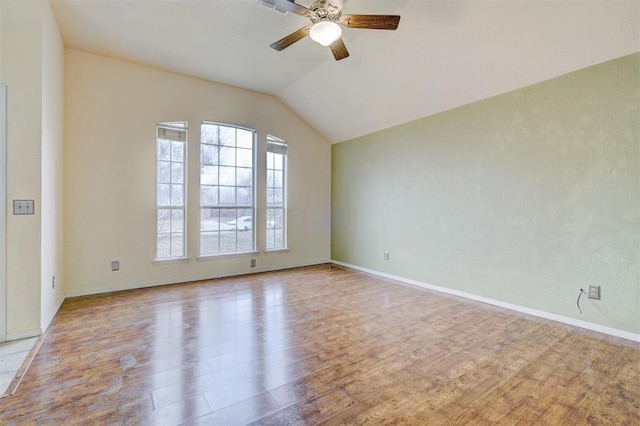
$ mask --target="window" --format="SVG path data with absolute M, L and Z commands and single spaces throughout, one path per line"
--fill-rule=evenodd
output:
M 255 251 L 254 190 L 254 180 L 255 158 L 254 154 L 255 136 L 254 130 L 222 124 L 210 123 L 203 123 L 201 128 L 200 195 L 201 218 L 200 227 L 200 256 Z
M 287 145 L 285 141 L 269 135 L 267 137 L 267 205 L 267 237 L 266 250 L 281 250 L 287 248 L 286 231 L 286 177 L 287 155 Z
M 187 124 L 183 122 L 169 122 L 157 124 L 157 233 L 156 256 L 157 260 L 184 257 L 185 253 L 185 159 L 187 135 Z

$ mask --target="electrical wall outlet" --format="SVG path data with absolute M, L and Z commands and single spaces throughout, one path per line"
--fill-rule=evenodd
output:
M 13 200 L 13 215 L 34 215 L 34 200 Z
M 120 265 L 118 260 L 111 262 L 111 271 L 119 271 L 120 269 Z
M 256 267 L 256 259 L 251 259 L 250 263 L 250 267 Z
M 55 276 L 53 276 L 52 279 L 52 289 L 56 288 L 55 287 Z
M 389 252 L 384 252 L 384 260 L 388 260 L 390 259 L 390 255 Z
M 588 298 L 600 300 L 601 296 L 601 293 L 600 286 L 589 286 L 588 293 Z

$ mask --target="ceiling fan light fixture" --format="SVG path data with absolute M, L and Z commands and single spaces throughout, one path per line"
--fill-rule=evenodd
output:
M 312 40 L 324 46 L 328 46 L 341 37 L 342 31 L 340 25 L 332 21 L 324 20 L 315 23 L 311 28 L 309 34 Z

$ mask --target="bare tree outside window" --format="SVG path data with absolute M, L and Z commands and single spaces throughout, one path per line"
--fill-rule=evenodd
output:
M 254 153 L 255 139 L 255 130 L 230 125 L 213 123 L 203 123 L 201 127 L 200 181 L 200 256 L 255 251 L 254 201 L 255 159 Z
M 157 124 L 157 229 L 156 260 L 185 257 L 185 161 L 187 137 L 187 123 L 181 122 L 167 122 Z
M 287 248 L 287 242 L 286 233 L 287 229 L 286 214 L 287 144 L 281 139 L 268 135 L 267 138 L 267 163 L 266 167 L 267 177 L 267 199 L 266 250 L 281 250 Z

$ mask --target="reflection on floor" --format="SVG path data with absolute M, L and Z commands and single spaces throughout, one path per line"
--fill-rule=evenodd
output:
M 0 397 L 5 395 L 11 383 L 33 347 L 37 340 L 37 337 L 0 343 Z
M 518 425 L 563 425 L 604 424 L 640 426 L 640 344 L 460 298 L 394 282 L 333 265 L 317 266 L 66 299 L 43 338 L 36 341 L 37 354 L 14 395 L 0 399 L 0 425 L 260 425 Z

